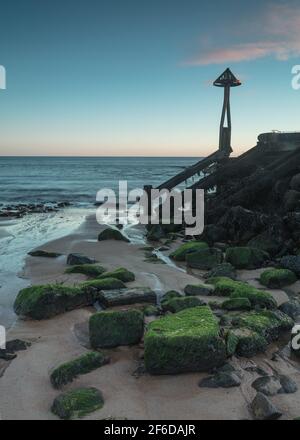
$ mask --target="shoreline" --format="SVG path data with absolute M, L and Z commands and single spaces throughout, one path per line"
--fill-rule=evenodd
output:
M 169 376 L 153 376 L 138 372 L 144 345 L 103 350 L 112 358 L 110 363 L 88 374 L 79 376 L 73 383 L 63 387 L 62 391 L 73 389 L 79 386 L 95 386 L 103 392 L 105 403 L 104 408 L 85 417 L 85 419 L 98 419 L 111 418 L 116 419 L 177 420 L 184 419 L 209 420 L 217 418 L 221 420 L 232 419 L 251 419 L 248 407 L 256 392 L 250 385 L 258 374 L 244 370 L 245 366 L 257 365 L 272 373 L 272 368 L 293 378 L 300 388 L 299 372 L 293 365 L 280 358 L 276 363 L 271 361 L 271 353 L 281 348 L 275 342 L 266 353 L 249 359 L 233 357 L 232 363 L 243 373 L 243 382 L 240 387 L 225 389 L 198 388 L 198 383 L 208 373 L 192 373 Z M 92 306 L 74 310 L 47 320 L 35 321 L 18 319 L 8 333 L 8 339 L 20 338 L 33 343 L 26 351 L 18 352 L 17 358 L 7 364 L 5 369 L 0 367 L 0 419 L 57 419 L 49 410 L 54 398 L 58 395 L 58 391 L 52 388 L 48 375 L 54 367 L 85 352 L 87 339 L 86 329 L 88 319 L 95 310 Z M 24 272 L 33 285 L 55 282 L 62 282 L 71 286 L 86 279 L 85 275 L 64 273 L 67 254 L 77 252 L 95 259 L 108 270 L 125 267 L 135 273 L 136 281 L 128 283 L 128 287 L 141 285 L 152 288 L 158 293 L 169 290 L 182 290 L 187 284 L 200 282 L 201 271 L 193 270 L 189 274 L 168 264 L 155 264 L 145 260 L 143 245 L 109 240 L 110 241 L 97 242 L 97 234 L 106 227 L 97 224 L 94 217 L 89 216 L 81 226 L 71 234 L 48 242 L 40 247 L 44 250 L 62 253 L 62 257 L 55 259 L 27 256 Z M 292 395 L 281 395 L 273 397 L 275 402 L 280 399 L 280 404 L 285 410 L 283 419 L 298 416 L 297 407 L 300 391 Z M 239 271 L 239 278 L 255 284 L 258 271 Z M 282 291 L 275 291 L 278 303 L 287 301 L 287 295 Z M 209 300 L 218 298 L 209 296 Z M 129 308 L 125 306 L 117 309 Z

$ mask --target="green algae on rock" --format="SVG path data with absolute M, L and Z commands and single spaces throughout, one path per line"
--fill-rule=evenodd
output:
M 94 289 L 98 291 L 103 290 L 110 290 L 117 289 L 126 288 L 126 285 L 120 280 L 116 278 L 106 278 L 102 279 L 96 279 L 82 283 L 81 283 L 80 287 L 81 287 L 86 290 L 90 290 L 90 288 Z
M 117 229 L 109 227 L 99 233 L 98 237 L 98 241 L 111 240 L 115 240 L 119 241 L 130 242 L 130 240 L 126 237 Z
M 90 277 L 96 277 L 104 273 L 106 269 L 99 265 L 93 264 L 83 264 L 81 265 L 74 265 L 70 267 L 65 270 L 65 273 L 78 273 L 83 274 Z
M 98 279 L 113 278 L 118 279 L 125 283 L 135 281 L 135 274 L 125 268 L 121 267 L 109 272 L 105 272 L 101 274 L 97 277 Z
M 268 344 L 267 340 L 263 336 L 258 333 L 247 328 L 235 328 L 237 329 L 232 329 L 228 332 L 226 342 L 227 340 L 227 352 L 229 356 L 235 354 L 239 356 L 244 357 L 250 358 L 259 353 L 265 352 L 267 348 Z
M 270 257 L 268 253 L 262 250 L 256 248 L 246 247 L 230 247 L 232 248 L 227 248 L 225 256 L 225 260 L 233 265 L 237 269 L 253 269 L 260 268 Z
M 149 324 L 145 337 L 145 364 L 147 371 L 153 374 L 172 374 L 196 371 L 205 371 L 223 364 L 226 357 L 226 350 L 225 343 L 219 335 L 219 326 L 216 318 L 209 307 L 205 306 L 201 306 L 184 310 L 174 314 L 163 317 Z
M 101 352 L 89 352 L 84 354 L 79 357 L 68 362 L 62 364 L 54 369 L 50 376 L 50 380 L 54 388 L 59 388 L 68 383 L 73 381 L 77 376 L 82 374 L 86 374 L 108 363 L 110 359 Z
M 182 294 L 177 291 L 173 290 L 171 290 L 167 292 L 161 297 L 161 304 L 162 304 L 167 301 L 174 298 L 179 298 L 183 296 Z
M 90 343 L 93 348 L 108 348 L 123 345 L 132 345 L 138 343 L 141 339 L 143 335 L 144 326 L 143 313 L 137 310 L 132 309 L 125 311 L 105 311 L 96 313 L 90 317 L 89 324 Z
M 68 419 L 84 417 L 86 415 L 102 408 L 104 404 L 104 400 L 101 392 L 92 386 L 88 388 L 78 388 L 64 393 L 55 398 L 51 408 L 51 411 L 56 415 L 62 419 Z
M 223 254 L 221 250 L 216 248 L 204 248 L 206 249 L 201 249 L 197 251 L 186 255 L 186 261 L 188 266 L 192 268 L 203 270 L 209 270 L 219 264 L 223 262 Z
M 185 261 L 187 255 L 198 251 L 199 250 L 203 249 L 208 248 L 208 244 L 204 242 L 191 241 L 191 242 L 184 243 L 184 244 L 180 246 L 174 251 L 170 254 L 170 258 L 172 258 L 177 261 Z
M 198 283 L 200 284 L 192 284 L 194 285 L 188 284 L 190 285 L 185 286 L 184 290 L 185 294 L 190 296 L 199 295 L 209 296 L 214 294 L 214 290 L 215 290 L 214 286 L 207 284 L 202 284 Z
M 237 298 L 230 299 L 223 302 L 222 304 L 222 308 L 229 311 L 234 310 L 250 310 L 251 308 L 251 304 L 248 298 L 241 298 L 237 297 Z
M 291 271 L 287 269 L 267 269 L 267 270 L 263 272 L 260 276 L 260 283 L 270 288 L 281 288 L 292 284 L 296 282 L 297 278 L 295 274 Z

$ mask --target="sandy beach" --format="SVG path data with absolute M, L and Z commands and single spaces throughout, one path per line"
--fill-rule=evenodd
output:
M 270 373 L 287 374 L 296 381 L 300 388 L 299 367 L 282 354 L 272 361 L 272 354 L 280 348 L 275 344 L 270 345 L 267 353 L 251 359 L 233 358 L 231 362 L 240 372 L 243 378 L 241 387 L 226 389 L 221 388 L 211 389 L 198 387 L 199 380 L 208 374 L 195 373 L 167 376 L 151 376 L 140 369 L 143 346 L 142 342 L 139 346 L 123 347 L 106 350 L 111 360 L 109 364 L 88 374 L 79 376 L 73 383 L 63 387 L 63 391 L 80 386 L 93 386 L 102 391 L 105 402 L 104 408 L 91 414 L 85 419 L 145 419 L 150 420 L 203 419 L 252 419 L 248 406 L 256 394 L 251 384 L 258 374 L 244 370 L 248 366 L 260 366 Z M 57 419 L 50 411 L 53 399 L 60 393 L 51 386 L 49 374 L 54 367 L 87 351 L 88 343 L 87 323 L 91 314 L 95 312 L 95 308 L 84 308 L 71 311 L 48 320 L 36 321 L 18 319 L 7 335 L 9 340 L 18 338 L 33 343 L 27 350 L 18 352 L 17 358 L 10 362 L 0 361 L 0 415 L 2 420 L 33 419 Z M 110 240 L 99 242 L 95 239 L 103 227 L 97 224 L 93 216 L 89 216 L 81 227 L 71 235 L 42 245 L 43 250 L 60 252 L 64 255 L 56 259 L 33 257 L 27 256 L 24 276 L 33 284 L 41 284 L 61 282 L 71 286 L 75 283 L 86 279 L 85 275 L 64 274 L 67 254 L 77 252 L 96 259 L 108 270 L 122 266 L 134 272 L 137 279 L 128 286 L 149 286 L 159 294 L 171 289 L 182 290 L 189 283 L 195 283 L 201 279 L 201 272 L 196 270 L 190 274 L 169 264 L 155 264 L 145 261 L 142 245 Z M 300 397 L 300 390 L 296 394 L 275 396 L 274 400 L 284 413 L 283 419 L 297 417 L 299 413 L 297 402 Z M 257 271 L 239 271 L 239 278 L 255 285 L 259 270 Z M 274 293 L 278 304 L 287 300 L 287 294 L 277 289 Z

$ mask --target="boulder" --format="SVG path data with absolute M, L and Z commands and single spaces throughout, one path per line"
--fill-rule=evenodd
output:
M 236 279 L 236 271 L 233 265 L 229 263 L 222 263 L 220 264 L 219 264 L 214 267 L 204 275 L 204 278 L 209 279 L 207 278 L 221 277 L 225 277 L 230 278 L 234 280 Z
M 56 397 L 52 405 L 51 410 L 53 413 L 62 419 L 68 419 L 84 417 L 86 415 L 102 408 L 104 404 L 104 400 L 101 392 L 95 388 L 90 387 L 88 388 L 79 388 L 72 390 L 66 392 Z
M 135 281 L 135 274 L 132 272 L 122 267 L 112 271 L 103 273 L 98 276 L 98 279 L 111 278 L 119 279 L 125 283 L 128 282 Z
M 130 242 L 130 240 L 121 233 L 120 230 L 115 228 L 109 227 L 99 233 L 98 237 L 98 241 L 111 240 L 115 240 L 119 241 Z
M 222 304 L 222 308 L 225 310 L 231 311 L 238 310 L 250 310 L 251 308 L 251 304 L 248 298 L 235 298 L 224 301 Z
M 296 255 L 286 255 L 280 259 L 280 266 L 283 268 L 290 270 L 295 273 L 299 278 L 300 276 L 300 255 L 294 256 Z
M 279 306 L 279 310 L 286 314 L 287 315 L 294 320 L 300 315 L 300 304 L 299 302 L 295 300 L 296 301 L 288 301 L 284 303 Z
M 277 254 L 281 249 L 283 246 L 283 242 L 278 235 L 271 235 L 269 231 L 266 231 L 260 234 L 259 234 L 251 239 L 247 244 L 247 246 L 252 248 L 259 249 L 259 250 L 267 252 L 269 255 L 273 256 Z
M 177 291 L 171 290 L 167 292 L 161 297 L 160 303 L 161 301 L 161 304 L 166 301 L 168 301 L 173 298 L 178 298 L 182 297 L 182 294 Z
M 199 382 L 199 387 L 214 388 L 230 388 L 240 386 L 241 382 L 240 378 L 236 372 L 219 372 L 214 375 L 203 379 Z
M 100 352 L 88 352 L 75 359 L 60 365 L 53 370 L 50 376 L 50 380 L 54 388 L 58 389 L 70 382 L 71 382 L 79 375 L 88 373 L 108 363 L 110 359 Z
M 78 273 L 83 274 L 89 277 L 96 277 L 100 275 L 105 272 L 105 270 L 102 266 L 94 264 L 81 264 L 79 265 L 73 265 L 65 270 L 65 273 Z
M 244 208 L 240 206 L 236 206 L 229 209 L 227 209 L 225 214 L 221 218 L 218 223 L 218 225 L 226 230 L 228 239 L 229 239 L 235 242 L 246 242 L 248 241 L 261 230 L 265 223 L 265 219 L 261 214 Z
M 281 288 L 292 284 L 296 282 L 297 281 L 297 277 L 296 276 L 293 272 L 288 269 L 266 269 L 260 276 L 260 283 L 265 286 L 269 288 Z
M 201 295 L 208 296 L 213 295 L 215 289 L 214 286 L 207 284 L 197 284 L 193 285 L 189 284 L 184 289 L 185 294 L 191 296 Z
M 209 270 L 221 263 L 223 259 L 223 255 L 222 251 L 216 248 L 206 248 L 208 249 L 203 249 L 193 253 L 186 255 L 186 260 L 189 267 L 198 269 L 203 270 Z
M 186 309 L 175 314 L 169 315 L 154 321 L 149 324 L 144 343 L 145 347 L 145 364 L 147 371 L 153 374 L 173 374 L 196 371 L 205 371 L 223 364 L 226 357 L 226 349 L 224 341 L 219 336 L 220 329 L 217 321 L 210 308 L 205 306 Z
M 62 254 L 54 252 L 52 252 L 41 250 L 36 250 L 28 252 L 28 255 L 35 257 L 41 257 L 52 258 L 56 258 L 62 255 Z
M 280 394 L 292 394 L 298 391 L 298 387 L 297 385 L 292 379 L 285 375 L 280 375 L 279 378 L 281 386 L 281 388 L 279 391 Z
M 265 263 L 270 257 L 268 253 L 259 249 L 248 247 L 233 247 L 231 248 L 227 248 L 225 256 L 225 260 L 233 265 L 237 269 L 254 269 L 262 267 Z
M 103 348 L 116 347 L 122 345 L 130 345 L 137 344 L 141 339 L 143 335 L 144 325 L 143 314 L 137 310 L 132 309 L 125 311 L 108 311 L 96 313 L 90 317 L 89 324 L 89 332 L 91 345 L 94 349 Z
M 98 298 L 98 294 L 94 289 L 91 291 L 77 287 L 69 287 L 59 284 L 50 284 L 48 285 L 37 285 L 23 289 L 19 292 L 14 303 L 14 310 L 16 314 L 22 317 L 28 317 L 39 320 L 42 319 L 47 319 L 64 312 L 93 304 Z
M 250 330 L 246 328 L 237 328 L 229 331 L 227 335 L 227 352 L 229 356 L 235 354 L 239 356 L 244 357 L 250 358 L 259 353 L 263 353 L 266 349 L 268 344 L 266 339 L 261 335 L 254 331 Z
M 185 309 L 204 305 L 206 304 L 200 299 L 194 296 L 186 296 L 184 297 L 171 299 L 162 303 L 162 308 L 164 312 L 168 311 L 174 313 L 178 312 Z
M 258 420 L 275 420 L 281 417 L 282 414 L 265 395 L 261 393 L 257 393 L 255 397 L 250 406 L 251 409 L 253 414 L 254 418 Z
M 201 239 L 202 239 L 212 245 L 217 242 L 219 242 L 227 239 L 227 234 L 226 229 L 221 226 L 213 224 L 210 224 L 205 226 L 203 234 L 201 235 Z
M 203 249 L 207 249 L 208 247 L 207 243 L 203 242 L 195 241 L 190 241 L 180 246 L 174 251 L 170 254 L 170 258 L 172 258 L 177 261 L 185 261 L 188 254 L 194 253 L 198 251 Z
M 76 253 L 72 253 L 67 256 L 67 264 L 70 265 L 74 265 L 93 264 L 97 261 L 86 256 Z
M 284 207 L 285 211 L 289 212 L 297 210 L 300 206 L 300 192 L 295 190 L 288 190 L 284 195 Z
M 255 380 L 252 384 L 252 386 L 256 391 L 261 393 L 267 396 L 271 396 L 275 395 L 280 391 L 282 387 L 278 378 L 274 376 L 263 376 L 265 377 L 260 377 Z
M 290 187 L 291 189 L 296 191 L 300 191 L 300 174 L 295 174 L 292 178 L 290 182 Z
M 135 287 L 131 288 L 126 288 L 103 291 L 101 293 L 99 296 L 99 301 L 103 306 L 108 307 L 127 305 L 138 303 L 149 303 L 156 304 L 157 300 L 157 296 L 154 291 L 147 287 Z

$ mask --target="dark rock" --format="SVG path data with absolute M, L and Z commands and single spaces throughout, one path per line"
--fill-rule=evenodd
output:
M 289 255 L 282 257 L 280 261 L 280 266 L 286 269 L 288 269 L 295 273 L 299 278 L 300 276 L 300 255 Z
M 215 289 L 214 286 L 207 284 L 197 284 L 193 285 L 189 284 L 184 289 L 185 294 L 191 296 L 201 295 L 208 296 L 213 295 Z
M 249 241 L 252 237 L 258 233 L 265 224 L 265 218 L 260 214 L 250 210 L 244 208 L 240 206 L 236 206 L 227 210 L 224 216 L 219 220 L 218 225 L 223 228 L 227 231 L 227 235 L 229 239 L 235 242 L 245 242 Z
M 235 280 L 236 278 L 236 271 L 233 265 L 229 263 L 222 263 L 217 265 L 205 274 L 204 273 L 204 278 L 205 278 L 226 277 Z
M 283 240 L 280 240 L 279 236 L 277 235 L 271 235 L 268 230 L 254 237 L 248 242 L 247 246 L 250 247 L 254 248 L 259 249 L 268 253 L 273 256 L 277 254 L 282 247 L 283 245 Z
M 109 227 L 99 233 L 98 237 L 98 241 L 111 240 L 115 240 L 119 241 L 130 242 L 130 240 L 126 237 L 117 229 Z
M 106 307 L 110 307 L 124 305 L 128 305 L 138 303 L 147 303 L 156 304 L 157 300 L 156 292 L 147 287 L 134 287 L 132 288 L 128 288 L 118 289 L 112 290 L 102 291 L 99 296 L 99 302 Z
M 36 251 L 32 251 L 28 252 L 28 255 L 35 257 L 41 257 L 52 258 L 56 258 L 62 255 L 63 254 L 52 252 L 50 252 L 42 250 L 34 250 Z
M 233 247 L 227 249 L 225 258 L 227 262 L 231 263 L 235 268 L 240 269 L 254 269 L 262 267 L 265 263 L 270 257 L 267 253 L 261 250 L 255 248 L 245 247 Z
M 276 408 L 273 404 L 265 395 L 261 393 L 257 393 L 257 394 L 251 404 L 250 407 L 253 413 L 255 419 L 260 420 L 275 420 L 281 417 L 282 416 L 282 412 Z
M 216 242 L 222 241 L 227 239 L 227 234 L 226 229 L 221 226 L 212 224 L 205 226 L 203 234 L 201 235 L 201 239 L 207 242 L 211 245 L 212 245 Z
M 280 383 L 282 388 L 279 391 L 279 393 L 291 394 L 297 392 L 298 388 L 297 384 L 290 378 L 289 377 L 284 375 L 280 375 L 279 377 Z
M 296 191 L 300 191 L 300 174 L 295 174 L 292 178 L 290 182 L 290 187 L 291 189 Z
M 218 373 L 210 377 L 205 378 L 200 381 L 199 386 L 199 387 L 214 388 L 220 388 L 218 387 L 227 388 L 236 387 L 240 385 L 241 384 L 241 380 L 239 376 L 234 372 L 218 372 Z
M 300 207 L 300 192 L 298 191 L 293 190 L 289 190 L 285 193 L 284 198 L 284 207 L 287 212 L 291 211 L 295 211 L 296 209 Z
M 288 301 L 284 303 L 279 306 L 279 310 L 286 314 L 287 315 L 294 320 L 300 315 L 300 306 L 299 302 L 295 300 L 296 301 Z
M 75 265 L 92 264 L 96 263 L 96 260 L 80 254 L 76 253 L 72 253 L 67 256 L 67 264 L 70 265 Z
M 265 376 L 257 378 L 252 384 L 252 387 L 258 392 L 262 393 L 267 396 L 271 396 L 275 395 L 281 390 L 282 386 L 279 380 L 274 376 Z
M 191 254 L 186 255 L 187 265 L 192 268 L 196 268 L 202 270 L 209 270 L 222 262 L 223 258 L 223 253 L 219 249 L 213 248 L 209 248 L 207 249 L 203 249 Z

